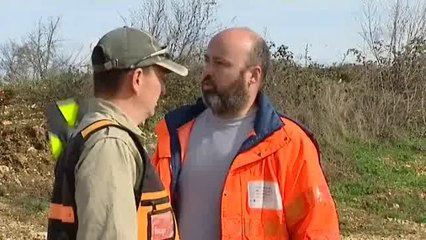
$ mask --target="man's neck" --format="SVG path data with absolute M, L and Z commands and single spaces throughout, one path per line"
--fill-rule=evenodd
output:
M 141 119 L 137 114 L 134 114 L 135 112 L 133 108 L 134 104 L 131 104 L 127 101 L 129 100 L 125 100 L 118 98 L 111 98 L 99 97 L 102 99 L 110 102 L 120 109 L 125 116 L 134 124 L 137 126 L 145 123 L 146 119 L 146 118 Z

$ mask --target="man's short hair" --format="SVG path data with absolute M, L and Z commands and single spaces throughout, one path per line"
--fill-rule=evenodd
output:
M 248 61 L 248 66 L 259 65 L 261 66 L 262 72 L 262 82 L 266 79 L 267 75 L 270 65 L 270 53 L 269 48 L 267 44 L 263 38 L 256 36 L 254 42 L 253 47 L 250 53 Z
M 95 96 L 100 94 L 104 95 L 113 96 L 119 89 L 122 85 L 126 75 L 131 70 L 125 69 L 111 69 L 113 70 L 98 72 L 94 72 L 93 75 L 93 87 Z

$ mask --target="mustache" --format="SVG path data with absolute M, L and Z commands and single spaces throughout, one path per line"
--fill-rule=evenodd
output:
M 210 75 L 205 76 L 202 80 L 202 84 L 208 84 L 212 85 L 212 79 Z
M 213 88 L 214 89 L 216 89 L 216 86 L 213 81 L 211 77 L 211 76 L 208 75 L 204 77 L 201 83 L 202 83 L 202 86 L 207 85 Z

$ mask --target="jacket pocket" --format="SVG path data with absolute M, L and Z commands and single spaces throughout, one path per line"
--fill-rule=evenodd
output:
M 138 212 L 138 240 L 166 240 L 177 239 L 177 232 L 176 223 L 173 211 L 167 196 L 162 198 L 141 200 L 140 205 Z
M 280 220 L 277 216 L 260 217 L 254 216 L 253 217 L 247 216 L 244 220 L 244 233 L 245 239 L 252 240 L 250 239 L 264 240 L 262 239 L 269 240 L 282 240 L 287 239 L 287 232 L 286 227 Z
M 286 227 L 282 202 L 282 195 L 280 189 L 279 184 L 272 175 L 272 174 L 263 170 L 269 168 L 263 167 L 258 169 L 254 168 L 250 169 L 250 174 L 244 175 L 242 183 L 244 196 L 243 194 L 241 205 L 243 206 L 243 228 L 244 239 L 271 240 L 281 240 L 288 239 L 287 227 Z

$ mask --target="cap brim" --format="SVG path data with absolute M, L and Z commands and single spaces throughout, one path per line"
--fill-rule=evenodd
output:
M 179 64 L 168 59 L 164 59 L 160 61 L 155 63 L 155 64 L 160 66 L 173 72 L 181 76 L 187 76 L 188 74 L 188 69 L 182 65 Z

